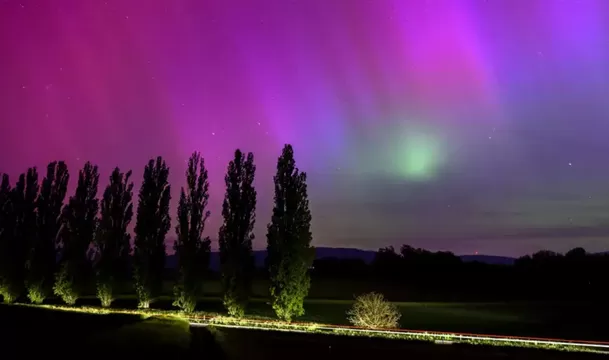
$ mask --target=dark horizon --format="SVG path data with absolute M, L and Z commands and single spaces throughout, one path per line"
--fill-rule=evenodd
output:
M 379 249 L 343 248 L 345 247 L 325 247 L 316 247 L 316 260 L 332 258 L 343 259 L 357 259 L 362 260 L 367 263 L 370 263 Z M 468 254 L 458 254 L 454 253 L 455 256 L 467 262 L 478 261 L 489 264 L 511 264 L 516 260 L 523 257 L 533 255 L 534 253 L 525 254 L 515 257 L 496 254 L 482 254 L 478 253 Z M 257 260 L 257 264 L 260 265 L 266 255 L 266 249 L 252 249 Z M 603 255 L 609 253 L 605 250 L 600 252 L 585 252 L 590 255 Z M 170 261 L 175 261 L 175 253 L 171 252 L 167 252 L 167 258 L 173 259 Z M 215 256 L 219 256 L 219 250 L 212 248 L 211 253 Z M 397 247 L 394 251 L 399 252 L 401 248 Z M 437 251 L 431 251 L 428 249 L 422 249 L 434 253 Z M 566 253 L 556 253 L 564 256 Z M 542 251 L 549 251 L 547 250 L 539 250 Z
M 471 253 L 459 253 L 444 249 L 433 249 L 422 247 L 422 249 L 433 252 L 450 252 L 459 257 L 472 256 L 478 256 L 483 257 L 485 256 L 515 259 L 541 251 L 552 251 L 560 254 L 564 254 L 575 248 L 584 248 L 588 254 L 603 254 L 609 252 L 609 249 L 597 251 L 591 251 L 582 246 L 575 246 L 562 252 L 549 249 L 540 248 L 530 252 L 512 255 L 509 255 L 497 253 L 484 253 L 475 251 Z M 363 247 L 328 246 L 311 243 L 316 248 L 342 250 L 340 249 L 368 252 L 377 252 L 380 248 L 384 248 L 385 246 L 367 248 Z M 166 241 L 166 251 L 167 255 L 174 255 L 173 246 L 175 239 L 176 238 L 168 237 Z M 413 244 L 397 240 L 392 243 L 393 245 L 386 245 L 389 246 L 393 246 L 397 252 L 402 245 L 409 245 L 413 246 Z M 211 252 L 219 252 L 217 245 L 217 239 L 211 238 Z M 253 252 L 261 252 L 266 251 L 266 247 L 262 246 L 253 248 Z

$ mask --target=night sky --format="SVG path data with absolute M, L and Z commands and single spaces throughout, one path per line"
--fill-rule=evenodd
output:
M 432 250 L 516 256 L 546 248 L 562 252 L 579 245 L 590 251 L 609 251 L 609 1 L 603 0 L 428 0 L 168 0 L 0 0 L 0 171 L 15 177 L 29 166 L 44 167 L 50 160 L 66 160 L 73 176 L 87 159 L 100 166 L 103 187 L 113 167 L 133 169 L 137 189 L 147 159 L 162 154 L 171 168 L 173 218 L 179 189 L 184 182 L 185 161 L 194 150 L 202 152 L 210 172 L 212 216 L 205 233 L 215 239 L 219 227 L 226 166 L 236 148 L 255 153 L 258 169 L 256 183 L 259 194 L 255 248 L 265 248 L 265 231 L 272 208 L 272 175 L 283 144 L 293 143 L 298 167 L 308 173 L 315 245 L 370 248 L 407 243 Z

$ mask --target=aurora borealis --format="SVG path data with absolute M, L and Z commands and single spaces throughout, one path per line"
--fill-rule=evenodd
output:
M 308 173 L 315 245 L 374 248 L 405 243 L 434 250 L 505 255 L 519 255 L 543 249 L 565 251 L 579 245 L 592 252 L 609 249 L 609 1 L 595 0 L 187 0 L 4 0 L 0 2 L 0 170 L 14 177 L 31 165 L 42 167 L 52 159 L 66 160 L 73 175 L 87 159 L 100 166 L 103 187 L 114 166 L 133 170 L 137 188 L 147 159 L 162 154 L 170 165 L 174 207 L 190 152 L 201 151 L 210 172 L 212 216 L 205 233 L 215 238 L 220 222 L 224 172 L 235 148 L 254 152 L 258 169 L 256 184 L 259 196 L 255 248 L 263 248 L 272 204 L 272 174 L 283 143 L 293 143 L 298 166 Z

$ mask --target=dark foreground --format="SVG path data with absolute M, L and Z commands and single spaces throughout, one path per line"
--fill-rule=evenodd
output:
M 175 318 L 147 318 L 131 315 L 96 315 L 17 306 L 0 306 L 0 323 L 3 352 L 7 357 L 44 359 L 60 357 L 64 359 L 93 359 L 115 357 L 182 359 L 314 359 L 364 359 L 388 357 L 400 357 L 416 359 L 601 359 L 601 355 L 514 348 L 505 348 L 463 345 L 436 345 L 431 343 L 324 335 L 220 328 L 190 327 L 186 321 Z
M 600 359 L 606 356 L 596 354 L 574 353 L 518 348 L 503 348 L 488 346 L 460 345 L 440 345 L 424 342 L 418 342 L 372 338 L 363 338 L 267 331 L 219 328 L 192 328 L 193 337 L 208 340 L 196 342 L 201 344 L 213 340 L 213 350 L 216 358 L 221 359 L 342 359 L 381 359 L 394 358 L 417 359 L 546 359 L 584 359 Z

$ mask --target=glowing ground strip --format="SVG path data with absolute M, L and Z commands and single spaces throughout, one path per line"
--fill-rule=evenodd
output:
M 605 342 L 604 343 L 588 341 L 577 341 L 537 338 L 511 337 L 504 337 L 496 335 L 471 334 L 440 332 L 435 332 L 399 330 L 379 330 L 365 329 L 348 326 L 341 326 L 335 325 L 329 326 L 311 325 L 316 330 L 324 330 L 331 334 L 332 333 L 337 334 L 336 330 L 367 334 L 373 333 L 378 334 L 384 334 L 403 335 L 417 337 L 427 337 L 436 340 L 444 341 L 448 339 L 459 340 L 481 340 L 493 343 L 505 343 L 509 342 L 517 344 L 550 345 L 555 345 L 584 348 L 605 349 L 609 350 L 609 343 Z M 257 326 L 226 324 L 212 321 L 218 316 L 192 316 L 191 319 L 195 318 L 200 320 L 200 322 L 195 322 L 189 321 L 190 326 L 212 326 L 230 328 L 237 328 L 255 330 L 278 331 L 283 332 L 304 333 L 311 334 L 312 330 L 305 330 L 285 328 L 279 328 L 271 326 L 265 326 L 264 322 L 257 322 Z M 55 306 L 57 307 L 47 307 L 56 310 L 82 312 L 89 313 L 88 309 Z M 115 310 L 102 313 L 118 313 L 148 315 L 156 315 L 150 313 L 134 311 L 119 310 Z M 300 323 L 294 323 L 297 325 L 307 326 L 312 324 Z
M 242 325 L 220 324 L 216 323 L 210 323 L 190 322 L 190 326 L 200 327 L 204 327 L 211 326 L 215 327 L 234 328 L 238 329 L 259 330 L 263 330 L 283 332 L 299 333 L 303 333 L 310 334 L 311 331 L 295 329 L 275 328 L 265 327 L 261 327 Z
M 609 345 L 596 343 L 583 343 L 567 341 L 559 341 L 538 339 L 490 337 L 483 335 L 462 335 L 457 333 L 451 334 L 441 334 L 401 331 L 360 329 L 333 327 L 316 326 L 315 330 L 324 330 L 332 332 L 336 330 L 344 330 L 354 332 L 383 334 L 406 335 L 419 337 L 423 336 L 438 337 L 449 337 L 458 340 L 481 340 L 498 343 L 505 342 L 540 345 L 557 345 L 573 347 L 609 349 Z M 190 326 L 199 326 L 203 327 L 208 326 L 257 330 L 263 330 L 289 332 L 302 333 L 311 333 L 311 331 L 295 329 L 286 329 L 257 326 L 237 325 L 214 323 L 202 323 L 190 322 Z

